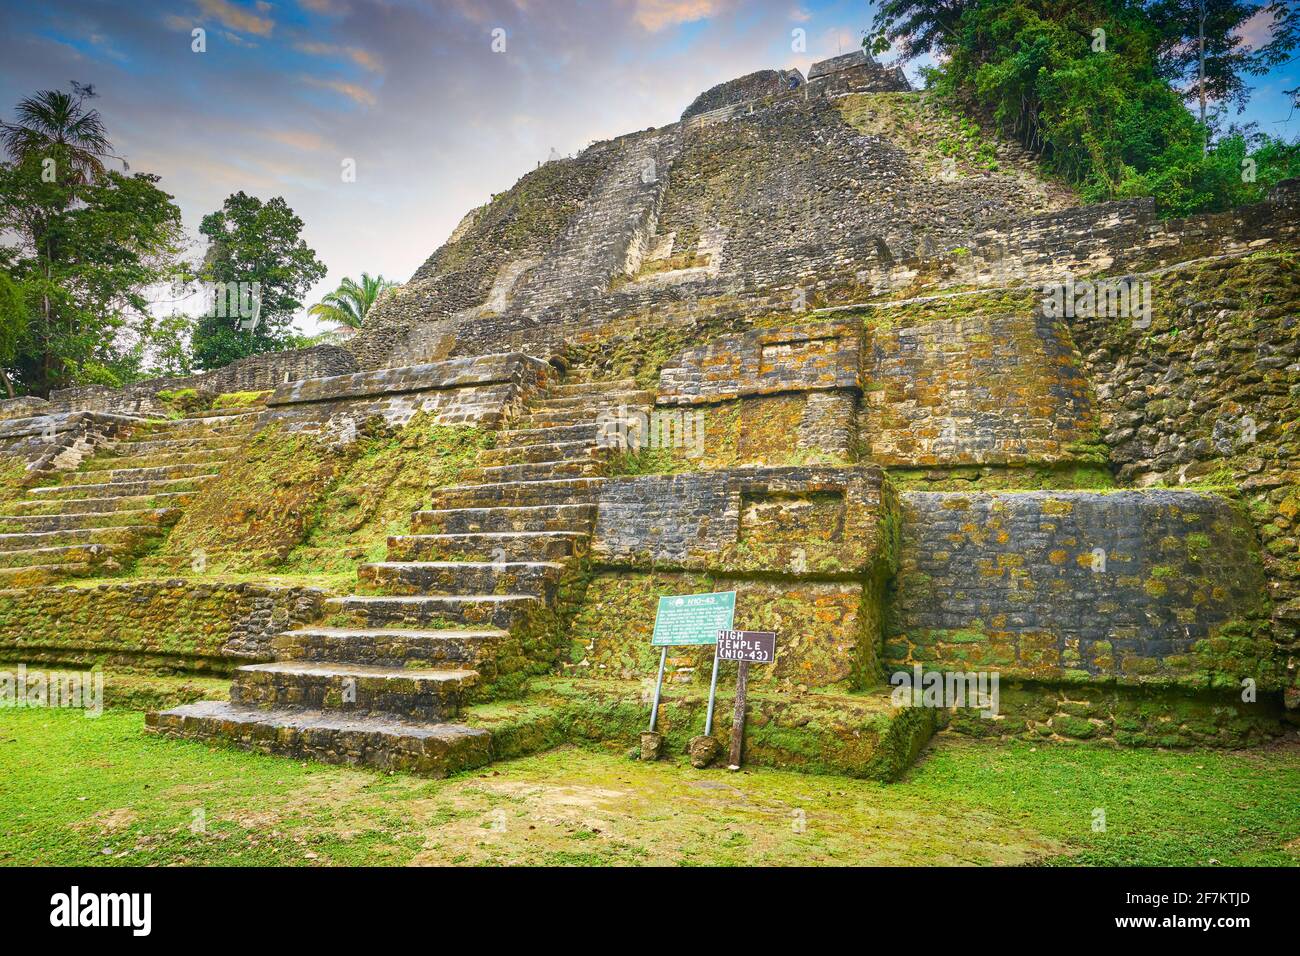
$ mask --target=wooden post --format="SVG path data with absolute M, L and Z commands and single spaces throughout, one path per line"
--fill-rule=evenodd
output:
M 746 715 L 747 681 L 749 662 L 742 659 L 739 663 L 730 750 L 730 769 L 739 769 L 740 765 L 743 740 L 744 724 Z

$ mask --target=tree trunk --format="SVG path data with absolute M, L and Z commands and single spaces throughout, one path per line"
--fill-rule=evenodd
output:
M 1203 156 L 1208 150 L 1208 132 L 1205 128 L 1206 120 L 1205 67 L 1205 22 L 1206 18 L 1205 5 L 1205 0 L 1200 0 L 1200 14 L 1198 30 L 1199 41 L 1198 56 L 1198 91 L 1200 111 L 1200 119 L 1203 129 Z
M 10 379 L 6 372 L 2 369 L 0 369 L 0 380 L 2 380 L 9 399 L 15 398 L 15 392 Z

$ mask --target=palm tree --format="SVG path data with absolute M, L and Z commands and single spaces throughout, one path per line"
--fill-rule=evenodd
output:
M 72 93 L 59 90 L 41 90 L 19 102 L 15 110 L 17 122 L 11 123 L 0 122 L 0 142 L 16 165 L 53 161 L 54 182 L 64 185 L 81 186 L 99 179 L 105 173 L 104 158 L 116 158 L 99 111 L 86 108 L 85 101 L 96 96 L 93 86 L 72 81 Z M 45 281 L 50 280 L 49 263 L 53 258 L 52 242 L 43 217 L 32 225 L 33 240 L 38 247 L 44 247 L 46 262 Z M 49 335 L 52 308 L 48 291 L 41 296 L 41 313 L 45 335 Z M 48 380 L 54 359 L 47 347 L 43 361 L 44 373 Z M 62 207 L 70 205 L 73 200 L 71 194 L 62 199 Z M 129 168 L 123 159 L 123 169 Z
M 23 99 L 16 107 L 17 122 L 0 124 L 0 140 L 15 163 L 52 158 L 67 168 L 56 170 L 60 181 L 86 183 L 104 175 L 103 158 L 116 158 L 99 112 L 85 107 L 85 101 L 95 95 L 93 87 L 73 82 L 73 93 L 57 90 L 41 90 L 34 96 Z
M 340 328 L 360 329 L 368 312 L 383 291 L 398 284 L 379 275 L 373 277 L 363 271 L 358 282 L 349 277 L 342 280 L 337 289 L 325 295 L 320 303 L 315 304 L 308 310 L 308 314 L 335 323 Z

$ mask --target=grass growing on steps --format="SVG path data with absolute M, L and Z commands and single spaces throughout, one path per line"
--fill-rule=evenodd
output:
M 0 722 L 0 864 L 242 864 L 247 865 L 410 864 L 900 864 L 1071 863 L 1106 864 L 1300 863 L 1300 745 L 1241 752 L 1127 751 L 1085 746 L 1033 746 L 941 739 L 903 781 L 892 785 L 774 771 L 696 771 L 680 763 L 647 764 L 569 747 L 441 781 L 300 762 L 145 736 L 140 712 L 111 709 L 95 721 L 73 711 L 5 710 Z M 1106 832 L 1093 832 L 1094 807 L 1106 810 Z

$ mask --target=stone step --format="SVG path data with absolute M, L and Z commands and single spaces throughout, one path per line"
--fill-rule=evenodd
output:
M 263 409 L 264 405 L 258 405 L 239 409 L 225 408 L 198 410 L 186 413 L 180 420 L 189 421 L 209 421 L 213 419 L 228 419 L 254 421 Z
M 242 666 L 236 669 L 230 693 L 231 704 L 265 708 L 297 708 L 365 714 L 372 713 L 423 721 L 442 722 L 456 716 L 479 677 L 476 671 L 464 669 L 419 669 L 350 663 L 314 661 L 280 661 L 271 663 Z
M 84 544 L 99 544 L 116 548 L 128 547 L 156 530 L 150 526 L 127 526 L 99 527 L 8 533 L 0 533 L 0 553 L 65 545 Z
M 508 506 L 582 504 L 593 503 L 605 479 L 601 478 L 582 477 L 578 478 L 527 482 L 487 483 L 476 485 L 447 486 L 432 491 L 430 510 Z
M 74 564 L 99 565 L 105 563 L 111 555 L 111 549 L 105 545 L 90 543 L 11 550 L 0 552 L 0 567 L 21 568 L 43 565 Z
M 531 532 L 564 531 L 590 532 L 597 511 L 594 504 L 564 504 L 512 507 L 466 508 L 417 511 L 411 517 L 411 532 L 418 534 L 459 534 L 489 532 Z
M 272 648 L 277 657 L 284 660 L 338 661 L 398 667 L 461 664 L 480 670 L 491 659 L 495 647 L 508 637 L 508 631 L 500 629 L 448 629 L 420 630 L 393 628 L 347 628 L 312 627 L 283 633 L 272 639 Z
M 491 761 L 491 736 L 487 731 L 448 723 L 432 724 L 412 722 L 377 716 L 355 717 L 338 712 L 272 710 L 238 707 L 228 702 L 202 701 L 146 716 L 146 731 L 164 736 L 224 743 L 255 752 L 353 766 L 365 766 L 383 770 L 397 770 L 438 777 L 482 766 Z
M 553 386 L 549 390 L 549 394 L 558 396 L 602 394 L 608 391 L 613 392 L 630 392 L 638 390 L 638 385 L 635 379 L 631 378 L 598 382 L 567 382 Z
M 653 405 L 656 397 L 655 392 L 646 390 L 625 390 L 621 391 L 599 391 L 584 393 L 576 393 L 543 398 L 529 403 L 528 412 L 570 410 L 587 410 L 594 417 L 604 410 L 612 410 L 623 404 L 629 407 L 648 407 Z
M 156 529 L 168 527 L 182 514 L 179 508 L 147 508 L 143 509 L 123 509 L 118 511 L 23 515 L 0 515 L 0 528 L 9 533 L 138 526 Z
M 219 436 L 241 437 L 251 431 L 255 423 L 251 416 L 191 420 L 183 419 L 152 423 L 143 426 L 126 439 L 123 443 L 129 443 L 136 440 L 147 441 L 166 439 L 189 439 Z
M 180 465 L 211 465 L 214 472 L 238 450 L 238 446 L 199 447 L 188 450 L 168 450 L 146 453 L 133 453 L 129 449 L 124 454 L 112 448 L 98 453 L 95 458 L 83 464 L 80 469 L 81 473 L 126 469 L 156 468 Z
M 599 475 L 604 466 L 602 462 L 593 459 L 584 461 L 556 461 L 498 465 L 475 468 L 475 472 L 485 482 L 495 483 L 521 481 L 534 481 Z
M 0 567 L 0 589 L 38 587 L 57 582 L 63 578 L 89 575 L 93 566 L 84 562 L 63 563 L 12 567 Z
M 54 487 L 82 487 L 88 482 L 106 482 L 113 485 L 172 479 L 190 478 L 215 475 L 219 469 L 211 463 L 181 463 L 139 468 L 131 467 L 116 467 L 93 470 L 85 469 L 69 474 L 63 484 Z
M 464 626 L 494 628 L 508 628 L 514 619 L 538 605 L 538 599 L 531 595 L 407 596 L 352 596 L 326 599 L 324 608 L 329 625 L 336 627 L 361 628 L 379 627 L 442 628 L 458 629 Z
M 153 495 L 123 495 L 95 498 L 61 498 L 46 496 L 36 499 L 27 499 L 9 502 L 3 505 L 4 509 L 14 515 L 40 515 L 44 516 L 116 511 L 117 512 L 159 507 L 180 507 L 193 498 L 196 492 L 166 492 Z
M 422 561 L 412 562 L 387 561 L 362 565 L 358 570 L 358 590 L 364 593 L 383 593 L 404 595 L 427 594 L 532 594 L 544 600 L 552 599 L 564 565 L 556 562 L 529 561 L 517 562 Z
M 125 481 L 90 484 L 44 486 L 29 489 L 29 496 L 47 499 L 60 499 L 137 497 L 181 491 L 197 491 L 197 486 L 217 476 L 210 474 L 190 476 L 183 478 L 159 479 L 130 482 Z
M 590 461 L 594 459 L 598 450 L 594 441 L 544 442 L 486 449 L 479 453 L 477 461 L 480 466 L 509 465 L 535 462 L 578 461 Z
M 597 444 L 601 429 L 598 423 L 593 421 L 574 425 L 567 425 L 543 428 L 513 428 L 500 431 L 497 436 L 496 450 L 541 444 L 576 442 L 585 442 L 593 445 Z
M 588 537 L 584 532 L 482 532 L 463 534 L 394 535 L 388 538 L 388 562 L 430 562 L 463 560 L 473 562 L 541 562 L 562 561 L 583 551 Z
M 589 424 L 595 426 L 600 425 L 603 420 L 601 416 L 602 409 L 588 407 L 549 410 L 545 409 L 529 410 L 524 414 L 511 422 L 514 430 L 523 430 L 560 427 Z
M 231 455 L 237 452 L 241 446 L 233 442 L 232 437 L 220 435 L 189 438 L 163 439 L 137 438 L 130 436 L 102 447 L 99 453 L 111 456 L 127 457 L 220 450 Z

